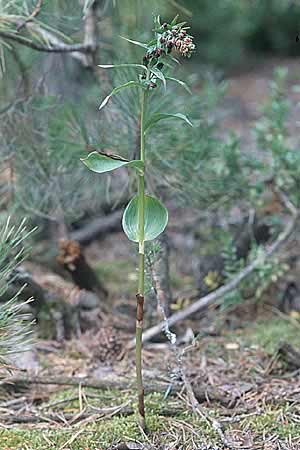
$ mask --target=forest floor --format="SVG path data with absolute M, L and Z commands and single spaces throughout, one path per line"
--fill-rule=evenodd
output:
M 280 347 L 284 341 L 296 346 L 299 342 L 300 325 L 296 320 L 265 311 L 265 319 L 232 331 L 227 330 L 217 336 L 202 336 L 189 345 L 180 344 L 178 348 L 187 376 L 191 380 L 199 405 L 197 411 L 193 411 L 182 380 L 178 379 L 178 361 L 166 343 L 147 344 L 144 354 L 148 435 L 144 434 L 137 425 L 135 413 L 136 395 L 133 385 L 134 376 L 133 353 L 128 351 L 122 360 L 109 365 L 99 365 L 91 353 L 88 358 L 76 341 L 61 345 L 49 342 L 39 343 L 39 359 L 43 368 L 39 374 L 44 380 L 54 376 L 58 380 L 75 377 L 83 380 L 82 385 L 64 387 L 35 384 L 30 386 L 24 381 L 17 384 L 18 394 L 10 395 L 0 403 L 0 434 L 1 450 L 48 450 L 70 449 L 74 450 L 119 449 L 234 449 L 300 449 L 300 372 L 281 356 Z M 107 389 L 98 389 L 85 386 L 85 378 L 106 380 Z M 152 392 L 157 384 L 161 392 Z
M 279 450 L 300 450 L 300 362 L 291 349 L 299 349 L 300 327 L 299 317 L 280 314 L 273 298 L 267 305 L 248 303 L 229 312 L 211 309 L 205 314 L 186 321 L 176 328 L 178 339 L 177 349 L 172 348 L 163 340 L 145 344 L 144 356 L 148 434 L 140 431 L 136 419 L 136 395 L 134 387 L 134 351 L 126 349 L 134 329 L 134 315 L 130 319 L 121 307 L 135 290 L 136 274 L 134 258 L 129 257 L 129 246 L 125 238 L 117 233 L 89 246 L 87 254 L 101 278 L 105 278 L 115 309 L 110 325 L 127 325 L 115 333 L 109 325 L 104 333 L 87 334 L 81 338 L 62 343 L 38 340 L 34 351 L 19 357 L 29 369 L 12 372 L 16 382 L 14 386 L 0 381 L 0 450 L 105 450 L 109 449 L 204 450 L 246 449 Z M 244 144 L 251 144 L 252 136 L 250 130 L 260 115 L 258 106 L 267 96 L 273 69 L 279 65 L 289 67 L 291 76 L 290 96 L 298 102 L 299 93 L 292 87 L 299 68 L 297 61 L 269 61 L 250 71 L 231 77 L 227 95 L 222 106 L 224 119 L 222 125 L 224 132 L 231 129 L 239 134 Z M 171 222 L 170 234 L 176 251 L 171 254 L 171 280 L 176 299 L 173 310 L 187 303 L 194 287 L 197 265 L 191 254 L 191 248 L 196 243 L 186 235 L 182 236 L 176 230 L 175 220 L 173 231 Z M 295 135 L 299 123 L 296 119 L 290 123 Z M 99 351 L 106 341 L 109 349 L 105 355 Z M 94 380 L 104 380 L 100 387 L 93 386 Z M 190 381 L 193 397 L 187 388 Z M 122 298 L 118 292 L 122 284 Z M 182 379 L 182 368 L 187 379 Z M 128 305 L 134 310 L 134 301 Z M 39 378 L 32 381 L 37 373 Z

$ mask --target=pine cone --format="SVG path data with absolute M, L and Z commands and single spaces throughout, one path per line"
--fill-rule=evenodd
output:
M 116 361 L 120 361 L 124 356 L 124 351 L 125 349 L 123 336 L 116 329 L 111 326 L 107 326 L 100 329 L 100 331 L 93 335 L 89 332 L 84 335 L 84 340 L 86 345 L 93 355 L 93 359 L 97 360 L 103 363 L 112 363 Z

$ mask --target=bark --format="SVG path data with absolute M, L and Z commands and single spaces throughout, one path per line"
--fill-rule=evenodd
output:
M 98 295 L 100 300 L 104 300 L 108 294 L 107 290 L 99 280 L 95 272 L 86 260 L 81 247 L 78 242 L 71 240 L 61 240 L 59 244 L 60 253 L 57 259 L 60 264 L 70 273 L 75 284 L 81 289 L 91 291 Z
M 87 67 L 93 67 L 96 65 L 96 61 L 98 46 L 98 34 L 99 36 L 98 27 L 98 15 L 100 8 L 100 6 L 103 2 L 103 0 L 94 0 L 89 8 L 86 13 L 85 17 L 84 30 L 85 32 L 84 43 L 90 50 L 90 51 L 86 58 L 86 63 Z

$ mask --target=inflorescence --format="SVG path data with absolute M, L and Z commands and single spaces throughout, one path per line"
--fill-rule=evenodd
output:
M 156 18 L 156 27 L 154 30 L 156 34 L 156 38 L 149 42 L 146 53 L 143 58 L 143 64 L 147 67 L 154 67 L 160 70 L 164 67 L 164 58 L 171 54 L 173 50 L 177 52 L 183 57 L 190 58 L 195 50 L 195 45 L 193 41 L 193 37 L 186 31 L 190 28 L 185 26 L 186 22 L 176 24 L 176 17 L 171 24 L 166 23 L 160 24 L 159 22 L 159 18 Z M 152 73 L 152 79 L 148 81 L 150 88 L 152 89 L 156 87 L 156 80 Z M 147 74 L 143 74 L 142 79 L 145 80 Z
M 188 27 L 184 27 L 185 23 L 174 25 L 173 26 L 165 23 L 155 30 L 158 35 L 160 35 L 154 48 L 151 46 L 145 55 L 143 61 L 146 66 L 152 58 L 159 58 L 170 53 L 173 49 L 179 52 L 182 56 L 190 58 L 193 53 L 195 49 L 195 45 L 193 41 L 193 37 L 187 33 Z

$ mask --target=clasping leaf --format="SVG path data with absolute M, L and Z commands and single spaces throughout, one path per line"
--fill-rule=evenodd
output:
M 144 240 L 149 241 L 158 237 L 164 230 L 168 221 L 168 211 L 160 201 L 154 197 L 145 194 L 144 223 Z M 136 196 L 131 199 L 124 212 L 122 222 L 123 229 L 129 240 L 136 242 L 139 242 L 139 231 L 138 208 L 138 196 Z

